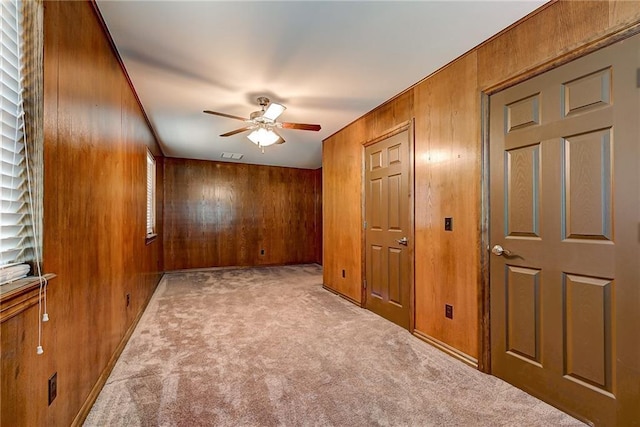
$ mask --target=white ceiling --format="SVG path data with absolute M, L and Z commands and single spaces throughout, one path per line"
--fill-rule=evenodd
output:
M 98 5 L 145 110 L 160 139 L 160 144 L 166 156 L 221 161 L 222 151 L 244 154 L 239 162 L 305 168 L 321 167 L 321 141 L 325 138 L 542 5 L 545 1 L 309 1 L 135 1 L 97 0 Z M 287 106 L 279 121 L 321 124 L 321 132 L 283 129 L 279 131 L 287 143 L 266 148 L 264 154 L 246 138 L 247 132 L 221 139 L 218 135 L 243 126 L 243 122 L 201 113 L 207 109 L 245 117 L 259 108 L 254 98 L 264 95 Z

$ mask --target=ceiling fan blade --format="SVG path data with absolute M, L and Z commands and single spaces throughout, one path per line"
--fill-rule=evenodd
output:
M 281 127 L 287 129 L 307 130 L 312 131 L 319 131 L 321 128 L 321 126 L 317 124 L 311 124 L 291 123 L 283 122 L 282 124 L 281 122 Z
M 254 128 L 254 126 L 247 126 L 242 128 L 241 128 L 225 133 L 220 135 L 220 137 L 226 137 L 230 136 L 246 131 L 250 130 Z
M 274 131 L 274 134 L 275 132 L 277 136 L 278 134 L 279 139 L 274 143 L 277 144 L 284 144 L 286 142 L 281 135 Z
M 276 103 L 270 103 L 267 108 L 265 112 L 263 113 L 262 117 L 274 121 L 283 113 L 286 108 L 286 107 L 280 104 Z
M 237 116 L 208 110 L 204 110 L 203 112 L 205 113 L 219 116 L 234 119 L 244 121 L 248 121 L 249 119 L 244 118 Z

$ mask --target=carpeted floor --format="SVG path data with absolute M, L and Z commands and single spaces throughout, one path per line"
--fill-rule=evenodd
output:
M 412 336 L 405 330 L 322 289 L 322 269 L 314 265 L 224 270 L 167 274 L 159 286 L 141 320 L 85 422 L 86 426 L 304 426 L 312 425 L 357 426 L 381 425 L 422 426 L 578 426 L 582 423 L 496 378 L 480 373 Z

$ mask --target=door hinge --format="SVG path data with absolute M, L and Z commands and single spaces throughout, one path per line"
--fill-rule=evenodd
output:
M 363 224 L 364 229 L 367 229 L 367 221 L 364 221 L 364 226 Z
M 366 279 L 364 280 L 363 281 L 363 288 L 366 289 L 367 289 L 367 283 Z

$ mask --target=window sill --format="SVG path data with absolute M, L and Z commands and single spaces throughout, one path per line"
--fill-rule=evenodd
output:
M 40 282 L 38 277 L 31 276 L 6 284 L 0 286 L 0 324 L 26 310 L 30 307 L 38 303 Z M 49 282 L 57 276 L 54 274 L 45 274 L 44 277 Z
M 154 233 L 155 234 L 150 234 L 146 236 L 145 240 L 145 244 L 148 245 L 157 239 L 158 235 Z

